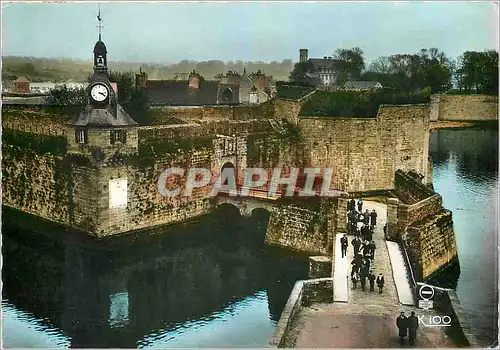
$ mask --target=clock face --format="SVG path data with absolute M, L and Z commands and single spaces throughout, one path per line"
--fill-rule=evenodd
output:
M 101 84 L 95 84 L 91 89 L 91 93 L 90 91 L 91 97 L 92 99 L 98 102 L 102 102 L 103 101 L 108 97 L 109 93 L 108 89 L 105 85 Z

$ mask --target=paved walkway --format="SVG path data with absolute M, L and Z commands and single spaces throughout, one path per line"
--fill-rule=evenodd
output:
M 368 282 L 366 288 L 363 292 L 359 282 L 355 290 L 350 280 L 350 270 L 353 257 L 352 236 L 348 236 L 349 240 L 348 256 L 341 259 L 340 244 L 339 240 L 342 235 L 336 235 L 337 243 L 335 251 L 334 292 L 334 303 L 328 304 L 315 304 L 301 309 L 295 324 L 290 334 L 296 340 L 289 343 L 299 348 L 312 348 L 316 347 L 327 348 L 377 348 L 400 347 L 395 320 L 401 311 L 405 311 L 408 316 L 412 310 L 418 315 L 439 315 L 433 310 L 421 310 L 413 306 L 413 299 L 408 281 L 406 277 L 406 268 L 400 251 L 392 244 L 387 245 L 384 239 L 383 228 L 386 221 L 386 205 L 378 202 L 364 201 L 363 211 L 367 208 L 376 210 L 378 217 L 373 237 L 376 247 L 373 265 L 373 271 L 375 275 L 382 273 L 385 279 L 383 293 L 379 294 L 375 285 L 375 292 L 370 292 Z M 443 347 L 454 347 L 453 343 L 448 339 L 441 327 L 419 328 L 415 347 L 420 348 Z M 347 300 L 344 292 L 347 288 Z M 342 289 L 335 293 L 336 288 Z
M 340 240 L 343 234 L 337 234 L 336 237 L 335 253 L 334 258 L 334 264 L 335 264 L 333 280 L 334 286 L 334 296 L 333 300 L 336 302 L 348 302 L 348 282 L 349 284 L 348 275 L 350 273 L 349 266 L 350 266 L 349 261 L 346 257 L 342 258 L 341 251 L 341 247 Z
M 407 269 L 405 265 L 403 254 L 399 245 L 395 242 L 386 241 L 391 263 L 395 283 L 400 304 L 414 306 L 415 302 L 410 283 Z

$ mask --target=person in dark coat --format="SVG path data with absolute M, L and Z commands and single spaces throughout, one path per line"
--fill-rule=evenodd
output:
M 356 204 L 354 199 L 351 199 L 349 202 L 349 208 L 351 212 L 355 211 L 356 209 Z
M 388 223 L 384 224 L 383 230 L 384 234 L 384 238 L 387 238 L 387 224 Z
M 358 237 L 354 237 L 351 242 L 352 245 L 354 250 L 354 255 L 355 257 L 358 253 L 360 248 L 361 242 L 359 238 Z
M 357 203 L 357 208 L 360 213 L 362 213 L 363 204 L 363 200 L 364 199 L 360 198 Z
M 404 312 L 401 312 L 400 316 L 397 317 L 396 322 L 397 327 L 399 331 L 398 334 L 400 341 L 401 344 L 404 344 L 404 339 L 407 335 L 408 331 L 408 320 L 406 317 Z
M 365 290 L 366 282 L 366 276 L 367 278 L 366 272 L 365 274 L 363 270 L 362 271 L 359 275 L 361 284 L 361 288 L 363 292 Z
M 376 276 L 374 275 L 372 271 L 371 270 L 368 277 L 370 288 L 370 292 L 374 292 L 374 288 Z
M 368 276 L 368 271 L 369 271 L 371 266 L 371 262 L 369 258 L 365 258 L 363 262 L 363 264 L 362 269 L 363 267 L 365 271 Z
M 341 250 L 342 258 L 347 255 L 348 241 L 348 240 L 345 233 L 342 238 L 340 240 L 341 246 Z
M 370 224 L 372 226 L 376 226 L 377 217 L 377 213 L 376 212 L 374 208 L 370 214 L 371 221 Z
M 374 260 L 374 255 L 376 247 L 375 242 L 372 240 L 369 245 L 370 247 L 370 256 L 371 260 Z
M 407 320 L 408 324 L 409 336 L 409 342 L 410 346 L 415 344 L 417 329 L 418 329 L 418 319 L 415 315 L 415 312 L 411 311 L 411 315 Z
M 367 226 L 369 225 L 370 221 L 370 213 L 368 209 L 367 208 L 363 214 L 363 223 Z
M 351 272 L 351 278 L 356 274 L 358 274 L 360 269 L 361 265 L 357 260 L 356 258 L 352 260 L 351 265 L 352 265 Z
M 376 283 L 379 289 L 379 293 L 382 293 L 383 287 L 385 283 L 384 277 L 381 273 L 377 276 Z

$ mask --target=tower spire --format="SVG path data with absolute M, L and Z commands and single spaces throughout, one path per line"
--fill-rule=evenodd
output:
M 101 41 L 101 32 L 102 26 L 101 22 L 102 20 L 100 12 L 100 2 L 98 5 L 98 13 L 97 18 L 99 23 L 98 25 L 99 37 L 99 41 Z

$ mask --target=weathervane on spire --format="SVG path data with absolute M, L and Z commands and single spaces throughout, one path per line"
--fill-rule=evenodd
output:
M 99 22 L 98 26 L 99 30 L 99 41 L 101 41 L 101 30 L 103 26 L 102 26 L 101 22 L 102 20 L 100 12 L 100 4 L 99 2 L 98 13 L 97 18 Z

